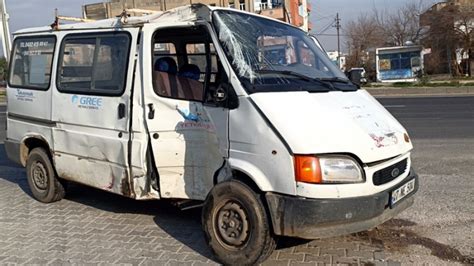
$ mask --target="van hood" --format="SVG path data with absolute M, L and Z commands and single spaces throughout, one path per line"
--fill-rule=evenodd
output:
M 405 141 L 404 135 L 406 131 L 394 117 L 377 101 L 365 89 L 351 92 L 334 91 L 325 93 L 293 92 L 257 93 L 251 95 L 250 97 L 291 148 L 292 152 L 296 154 L 315 154 L 338 153 L 353 154 L 365 163 L 373 162 L 390 158 L 406 153 L 412 149 L 412 143 Z

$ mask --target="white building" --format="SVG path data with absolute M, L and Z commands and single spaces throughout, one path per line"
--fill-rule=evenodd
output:
M 341 70 L 344 71 L 346 70 L 346 57 L 342 52 L 339 57 L 339 51 L 328 51 L 327 53 L 329 57 L 334 64 L 340 67 Z M 339 58 L 339 62 L 338 59 L 338 57 Z

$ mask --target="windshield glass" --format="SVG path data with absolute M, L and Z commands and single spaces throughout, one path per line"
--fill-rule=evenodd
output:
M 317 91 L 340 90 L 353 90 L 357 89 L 316 44 L 314 40 L 303 31 L 289 25 L 256 16 L 243 13 L 225 10 L 216 10 L 213 17 L 215 28 L 222 46 L 243 84 L 249 93 L 268 91 L 292 91 L 296 90 Z

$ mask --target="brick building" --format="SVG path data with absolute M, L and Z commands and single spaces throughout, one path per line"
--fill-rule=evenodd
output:
M 306 0 L 112 0 L 83 6 L 83 14 L 84 18 L 93 19 L 101 19 L 114 17 L 122 13 L 123 9 L 139 9 L 159 11 L 165 11 L 177 7 L 197 3 L 201 3 L 213 6 L 229 7 L 256 13 L 271 17 L 283 21 L 290 23 L 307 31 L 311 30 L 311 24 L 309 21 L 309 14 L 311 10 L 311 4 Z M 140 14 L 131 14 L 135 16 Z

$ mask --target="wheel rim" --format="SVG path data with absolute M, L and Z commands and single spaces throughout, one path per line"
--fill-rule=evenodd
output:
M 233 201 L 227 201 L 219 207 L 216 213 L 214 225 L 216 226 L 216 231 L 219 242 L 229 249 L 238 249 L 244 246 L 247 242 L 250 234 L 249 229 L 249 225 L 248 216 L 246 210 L 239 202 Z
M 36 162 L 35 162 L 32 168 L 31 173 L 34 186 L 39 190 L 43 191 L 47 189 L 48 185 L 48 173 L 44 164 L 38 161 Z

